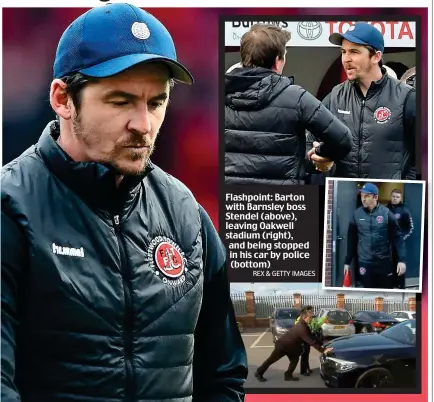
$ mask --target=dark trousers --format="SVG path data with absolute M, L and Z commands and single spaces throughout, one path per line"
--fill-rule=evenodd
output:
M 287 370 L 284 374 L 285 378 L 291 378 L 297 366 L 299 360 L 299 356 L 292 356 L 276 346 L 270 355 L 256 371 L 257 374 L 262 376 L 270 366 L 280 360 L 282 357 L 287 356 L 289 360 L 289 365 Z
M 394 286 L 393 264 L 391 260 L 384 260 L 384 261 L 373 263 L 365 263 L 359 260 L 359 279 L 361 283 L 364 288 L 388 289 L 392 289 Z M 396 266 L 395 269 L 396 272 Z
M 300 362 L 300 373 L 304 373 L 308 371 L 306 370 L 310 370 L 309 360 L 310 350 L 311 348 L 309 344 L 305 343 L 303 345 L 303 351 L 301 355 Z
M 392 263 L 394 268 L 393 275 L 393 287 L 399 289 L 405 289 L 405 274 L 400 276 L 399 277 L 396 271 L 396 270 L 398 262 L 398 257 L 394 251 L 392 259 Z

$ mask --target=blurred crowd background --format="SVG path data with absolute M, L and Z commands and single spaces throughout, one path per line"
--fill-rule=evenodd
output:
M 389 18 L 393 15 L 421 15 L 421 27 L 422 49 L 427 49 L 427 11 L 423 9 L 305 9 L 152 9 L 148 10 L 164 23 L 174 38 L 179 58 L 192 72 L 196 80 L 194 86 L 177 85 L 174 90 L 166 119 L 161 131 L 153 161 L 186 184 L 209 213 L 216 226 L 218 225 L 218 140 L 219 48 L 218 44 L 219 15 L 297 15 L 299 19 L 304 15 L 363 15 L 376 14 L 380 20 L 382 13 Z M 49 89 L 52 76 L 52 67 L 58 41 L 65 28 L 79 15 L 87 10 L 76 8 L 9 8 L 3 10 L 3 163 L 8 163 L 37 141 L 44 127 L 54 116 L 48 101 Z M 427 106 L 422 113 L 422 135 L 423 143 L 422 178 L 427 179 Z M 422 63 L 417 73 L 422 87 L 422 106 L 427 104 L 427 55 L 422 51 Z

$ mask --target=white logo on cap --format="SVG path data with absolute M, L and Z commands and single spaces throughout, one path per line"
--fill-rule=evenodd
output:
M 139 39 L 148 39 L 150 36 L 150 31 L 146 24 L 141 22 L 136 22 L 132 25 L 131 29 L 133 36 Z
M 348 27 L 350 28 L 346 31 L 349 32 L 355 29 L 355 26 L 354 25 L 350 27 Z

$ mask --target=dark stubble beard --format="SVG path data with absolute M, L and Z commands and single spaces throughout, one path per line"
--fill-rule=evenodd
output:
M 155 140 L 153 144 L 146 144 L 149 146 L 149 150 L 145 157 L 144 157 L 142 153 L 132 151 L 130 154 L 130 160 L 135 161 L 144 160 L 143 168 L 139 170 L 123 169 L 116 161 L 117 154 L 116 149 L 111 153 L 107 159 L 96 161 L 94 162 L 100 163 L 112 169 L 116 175 L 123 176 L 139 176 L 143 174 L 150 161 L 150 157 L 156 149 Z M 96 141 L 91 140 L 98 138 L 93 133 L 92 129 L 88 130 L 87 134 L 85 134 L 85 130 L 81 121 L 80 114 L 74 118 L 72 123 L 74 135 L 83 143 L 85 147 L 90 148 Z M 143 143 L 142 135 L 136 134 L 141 139 L 136 143 Z

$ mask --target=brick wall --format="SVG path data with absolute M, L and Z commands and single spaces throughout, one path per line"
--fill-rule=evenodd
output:
M 326 241 L 325 246 L 326 250 L 325 263 L 325 286 L 332 286 L 332 252 L 333 248 L 332 239 L 332 216 L 334 181 L 330 180 L 328 182 L 328 188 L 326 217 L 325 218 L 327 223 L 326 232 Z

